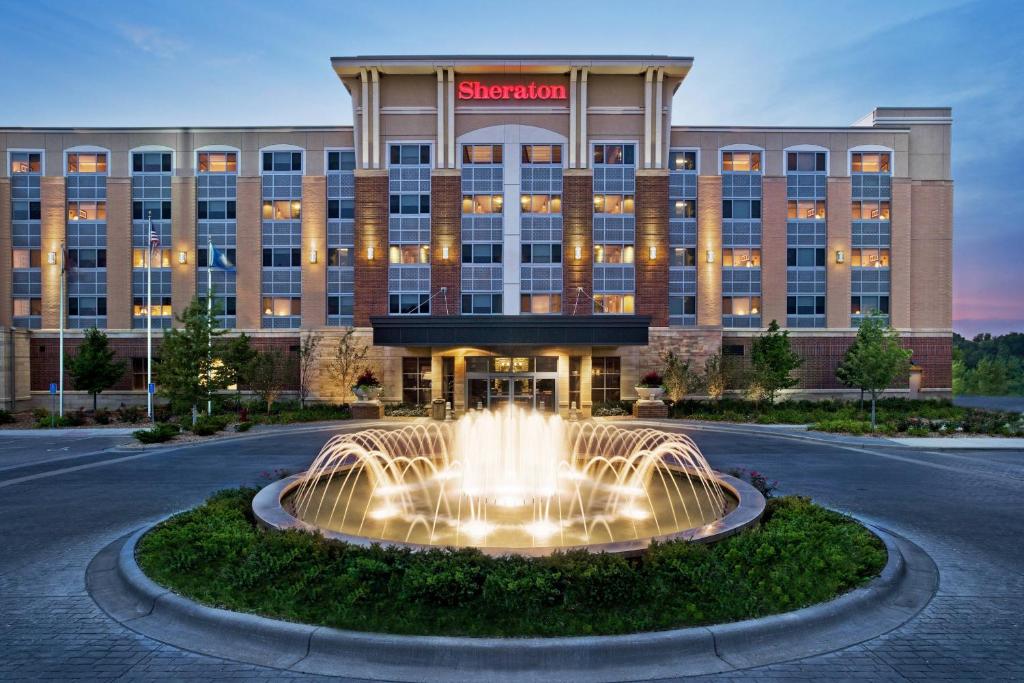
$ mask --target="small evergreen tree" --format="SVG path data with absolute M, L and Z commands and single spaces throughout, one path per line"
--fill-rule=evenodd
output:
M 898 378 L 905 375 L 909 370 L 911 351 L 901 348 L 898 334 L 888 326 L 881 316 L 873 314 L 861 322 L 856 339 L 847 352 L 837 372 L 837 377 L 848 386 L 859 388 L 870 395 L 871 403 L 871 424 L 872 430 L 876 429 L 876 403 L 877 395 L 889 387 Z
M 159 394 L 169 399 L 173 411 L 180 414 L 186 411 L 192 411 L 194 425 L 197 406 L 211 399 L 213 393 L 226 386 L 223 374 L 215 372 L 214 363 L 215 358 L 210 345 L 212 339 L 223 334 L 223 330 L 217 330 L 214 324 L 215 318 L 208 314 L 206 299 L 195 298 L 177 319 L 182 326 L 165 331 L 157 370 L 160 378 Z
M 216 349 L 216 354 L 222 364 L 217 371 L 222 377 L 225 388 L 235 384 L 236 390 L 236 401 L 240 402 L 241 385 L 248 383 L 246 373 L 256 353 L 251 344 L 251 339 L 243 332 L 237 337 L 224 340 Z
M 1008 365 L 1005 359 L 998 357 L 985 357 L 979 361 L 973 372 L 972 384 L 974 392 L 981 395 L 998 396 L 1007 395 L 1009 387 L 1009 372 Z
M 101 331 L 94 327 L 86 331 L 84 339 L 77 352 L 68 362 L 68 370 L 76 389 L 87 391 L 93 398 L 93 411 L 97 411 L 98 394 L 116 384 L 124 374 L 127 365 L 121 361 L 114 361 L 114 351 L 109 348 L 108 337 Z
M 777 321 L 772 320 L 766 331 L 753 340 L 751 356 L 752 364 L 752 379 L 760 394 L 770 403 L 774 402 L 777 392 L 796 385 L 798 380 L 791 375 L 803 362 L 799 355 L 792 351 L 787 331 L 780 331 Z

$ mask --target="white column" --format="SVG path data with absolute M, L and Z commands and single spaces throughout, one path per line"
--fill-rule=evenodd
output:
M 456 158 L 455 143 L 456 139 L 455 122 L 455 74 L 453 68 L 447 69 L 448 79 L 448 105 L 447 109 L 448 127 L 447 137 L 448 147 L 448 151 L 447 168 L 456 168 Z
M 652 138 L 651 134 L 652 114 L 651 110 L 652 92 L 652 79 L 653 73 L 651 69 L 647 69 L 645 73 L 644 96 L 644 145 L 643 168 L 651 168 L 651 152 Z
M 655 168 L 663 168 L 663 140 L 664 116 L 662 109 L 663 107 L 663 85 L 664 69 L 660 68 L 657 71 L 655 98 L 655 107 L 654 122 L 655 128 Z
M 445 145 L 444 138 L 444 72 L 441 68 L 436 70 L 437 80 L 437 99 L 436 103 L 437 109 L 436 119 L 437 135 L 437 153 L 434 166 L 437 168 L 444 168 Z
M 379 101 L 379 76 L 378 69 L 375 68 L 371 70 L 372 80 L 372 105 L 373 149 L 372 153 L 373 159 L 373 168 L 380 168 L 380 124 Z
M 366 69 L 360 69 L 361 89 L 361 98 L 360 102 L 361 110 L 361 166 L 365 169 L 369 168 L 369 101 L 368 75 Z
M 577 116 L 576 89 L 577 81 L 577 68 L 570 68 L 569 105 L 570 105 L 569 114 L 568 168 L 576 168 L 576 138 Z
M 521 275 L 521 207 L 520 203 L 521 187 L 521 130 L 519 125 L 505 125 L 503 139 L 503 267 L 503 314 L 508 315 L 518 315 L 520 311 Z
M 589 152 L 587 138 L 588 105 L 587 90 L 588 68 L 583 68 L 581 72 L 581 96 L 579 116 L 580 116 L 580 147 L 579 168 L 588 168 Z

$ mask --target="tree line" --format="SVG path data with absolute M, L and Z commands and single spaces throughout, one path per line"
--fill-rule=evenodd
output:
M 1024 333 L 1010 333 L 998 336 L 982 333 L 969 340 L 958 334 L 953 335 L 953 389 L 955 394 L 1001 395 L 1024 395 Z

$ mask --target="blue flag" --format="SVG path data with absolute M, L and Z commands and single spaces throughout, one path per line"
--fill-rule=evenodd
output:
M 226 271 L 233 272 L 235 271 L 235 267 L 228 258 L 226 253 L 219 250 L 211 245 L 210 267 L 217 268 Z

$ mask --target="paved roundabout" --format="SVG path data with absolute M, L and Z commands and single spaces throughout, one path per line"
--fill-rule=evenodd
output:
M 1024 452 L 948 452 L 912 450 L 880 442 L 809 438 L 792 430 L 697 426 L 686 428 L 715 468 L 750 467 L 779 480 L 782 493 L 803 493 L 888 531 L 918 561 L 934 560 L 939 572 L 938 590 L 922 609 L 853 639 L 816 627 L 816 647 L 787 653 L 764 641 L 773 658 L 737 658 L 727 667 L 703 668 L 680 665 L 629 677 L 668 677 L 718 670 L 710 679 L 795 678 L 898 680 L 943 678 L 1001 680 L 1024 678 L 1020 649 L 1024 642 L 1019 615 L 1024 611 L 1024 515 L 1018 503 L 1024 490 Z M 118 439 L 56 456 L 42 453 L 35 462 L 24 458 L 25 439 L 17 461 L 0 461 L 0 534 L 5 552 L 0 557 L 0 678 L 124 679 L 308 678 L 302 672 L 252 664 L 239 654 L 216 657 L 193 652 L 167 634 L 142 635 L 106 614 L 86 589 L 86 570 L 95 589 L 95 573 L 113 569 L 119 540 L 169 514 L 194 505 L 219 488 L 258 483 L 261 473 L 281 468 L 297 472 L 338 427 L 285 428 L 201 445 L 139 451 L 116 446 Z M 351 668 L 351 675 L 381 677 L 373 668 Z M 333 671 L 331 667 L 308 667 L 313 671 Z

